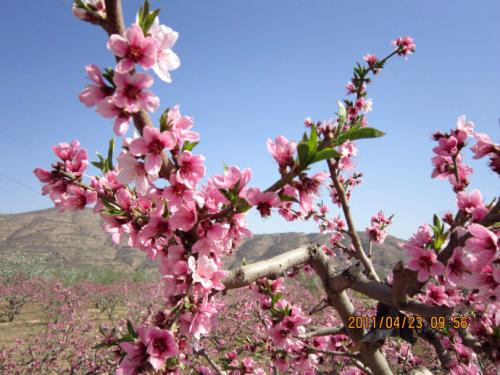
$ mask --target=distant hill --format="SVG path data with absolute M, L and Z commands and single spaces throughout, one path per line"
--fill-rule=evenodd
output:
M 0 214 L 0 257 L 15 255 L 40 258 L 49 266 L 60 267 L 77 267 L 91 265 L 113 266 L 123 270 L 148 268 L 154 265 L 147 258 L 143 252 L 123 246 L 115 246 L 101 228 L 96 216 L 89 210 L 59 213 L 55 208 L 33 212 L 14 214 Z M 327 235 L 316 233 L 279 233 L 256 235 L 244 241 L 236 251 L 234 256 L 226 260 L 227 267 L 240 264 L 244 258 L 248 263 L 264 259 L 298 247 L 310 242 L 325 243 L 328 239 Z M 383 245 L 374 245 L 374 262 L 376 267 L 382 274 L 386 274 L 395 262 L 405 257 L 398 245 L 402 240 L 388 236 Z M 360 233 L 363 242 L 366 246 L 366 238 L 364 233 Z

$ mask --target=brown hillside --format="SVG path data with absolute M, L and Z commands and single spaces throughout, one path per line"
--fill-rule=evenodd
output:
M 49 266 L 77 267 L 90 265 L 114 266 L 120 269 L 139 269 L 153 265 L 141 251 L 123 246 L 114 246 L 109 237 L 103 232 L 95 215 L 90 210 L 60 213 L 54 209 L 45 210 L 16 214 L 0 215 L 0 257 L 15 255 L 40 258 Z M 247 263 L 258 261 L 311 242 L 325 243 L 328 236 L 316 233 L 279 233 L 255 235 L 241 244 L 234 256 L 226 261 L 228 267 L 239 264 L 245 259 Z M 397 260 L 403 259 L 403 253 L 397 244 L 402 241 L 389 235 L 384 244 L 374 247 L 374 262 L 377 267 L 384 275 Z M 366 244 L 364 233 L 360 233 L 365 244 Z

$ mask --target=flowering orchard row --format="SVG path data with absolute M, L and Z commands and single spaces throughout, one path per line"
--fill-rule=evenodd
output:
M 86 68 L 91 83 L 81 93 L 80 100 L 106 118 L 113 118 L 115 135 L 121 137 L 121 150 L 114 161 L 115 141 L 111 140 L 108 154 L 92 164 L 102 173 L 93 177 L 85 175 L 89 163 L 86 150 L 77 141 L 56 145 L 53 150 L 58 158 L 50 170 L 36 169 L 35 174 L 44 185 L 42 189 L 60 210 L 78 210 L 90 205 L 102 218 L 105 230 L 115 242 L 125 241 L 159 263 L 163 319 L 146 322 L 130 322 L 127 334 L 107 343 L 122 354 L 116 374 L 132 374 L 151 371 L 178 373 L 190 368 L 194 356 L 206 358 L 208 373 L 258 373 L 271 372 L 311 374 L 319 370 L 318 356 L 301 334 L 310 331 L 310 319 L 295 302 L 284 297 L 279 277 L 287 270 L 306 267 L 318 273 L 327 296 L 326 303 L 334 308 L 353 346 L 330 355 L 338 362 L 353 363 L 352 373 L 391 374 L 392 370 L 387 359 L 387 348 L 395 335 L 414 345 L 417 333 L 398 330 L 362 330 L 347 328 L 348 318 L 357 314 L 347 290 L 352 289 L 378 302 L 376 313 L 379 317 L 413 313 L 426 317 L 450 315 L 454 310 L 471 316 L 471 328 L 437 331 L 430 328 L 419 333 L 433 345 L 443 367 L 453 374 L 479 373 L 499 362 L 498 341 L 500 276 L 498 234 L 498 199 L 487 203 L 478 189 L 467 191 L 473 169 L 464 163 L 462 155 L 472 139 L 476 140 L 472 149 L 475 158 L 487 157 L 494 172 L 499 173 L 500 148 L 487 135 L 476 132 L 473 123 L 460 116 L 455 128 L 446 133 L 436 131 L 432 177 L 449 179 L 457 198 L 456 212 L 434 217 L 431 224 L 423 224 L 409 241 L 402 245 L 408 256 L 407 266 L 398 262 L 388 280 L 382 281 L 373 265 L 371 247 L 364 249 L 358 236 L 349 203 L 362 176 L 355 168 L 353 158 L 358 153 L 357 140 L 383 136 L 383 132 L 370 126 L 367 115 L 372 108 L 372 101 L 367 95 L 368 86 L 394 56 L 407 57 L 417 49 L 411 37 L 400 37 L 393 41 L 394 48 L 387 56 L 365 55 L 363 64 L 357 64 L 347 87 L 347 97 L 340 103 L 333 119 L 326 121 L 305 120 L 306 131 L 298 143 L 281 136 L 268 141 L 268 149 L 278 166 L 278 178 L 266 189 L 251 186 L 252 171 L 234 166 L 227 166 L 221 174 L 206 178 L 205 158 L 194 151 L 201 137 L 193 128 L 193 118 L 181 114 L 179 105 L 166 109 L 156 127 L 148 114 L 159 109 L 160 101 L 151 90 L 154 78 L 144 71 L 152 69 L 162 81 L 170 82 L 170 72 L 179 66 L 179 59 L 171 50 L 179 34 L 159 22 L 159 10 L 150 10 L 147 0 L 139 11 L 134 23 L 125 29 L 120 0 L 76 0 L 73 12 L 83 20 L 101 26 L 108 34 L 107 48 L 116 61 L 115 67 L 101 69 L 92 64 Z M 264 352 L 270 360 L 266 367 L 254 368 L 249 358 L 243 370 L 227 363 L 217 364 L 200 346 L 200 340 L 215 333 L 215 319 L 221 311 L 220 291 L 250 285 L 255 289 L 267 340 Z M 321 231 L 332 234 L 326 247 L 312 244 L 259 263 L 224 271 L 223 257 L 230 256 L 242 238 L 252 235 L 245 223 L 245 213 L 255 207 L 263 217 L 277 214 L 289 221 L 315 220 Z M 373 216 L 367 229 L 371 242 L 383 242 L 393 218 L 381 212 Z M 334 271 L 329 258 L 339 250 L 343 259 L 354 258 L 358 265 Z M 330 208 L 321 199 L 321 187 L 327 187 L 333 207 L 338 206 L 343 216 L 329 213 Z M 324 162 L 328 171 L 310 174 L 310 166 Z M 127 137 L 130 122 L 139 133 L 133 137 Z
M 9 374 L 44 373 L 65 371 L 75 373 L 108 373 L 113 371 L 121 360 L 120 351 L 108 346 L 128 333 L 127 321 L 143 322 L 149 324 L 161 325 L 166 318 L 158 295 L 159 291 L 155 283 L 137 283 L 125 282 L 103 285 L 87 282 L 66 286 L 53 279 L 19 277 L 19 275 L 3 285 L 0 297 L 0 303 L 14 298 L 24 303 L 20 310 L 30 310 L 30 317 L 37 317 L 37 321 L 26 321 L 23 311 L 16 311 L 12 322 L 2 325 L 2 330 L 5 334 L 16 333 L 19 337 L 10 343 L 2 340 L 5 347 L 0 348 L 0 372 Z M 200 354 L 190 359 L 189 367 L 201 372 L 210 372 L 202 355 L 210 356 L 222 367 L 242 371 L 265 371 L 271 359 L 282 364 L 286 353 L 275 348 L 267 335 L 266 326 L 268 317 L 260 309 L 269 310 L 268 300 L 260 291 L 266 282 L 261 281 L 258 288 L 254 287 L 230 292 L 223 297 L 219 312 L 220 316 L 212 332 L 202 338 L 197 349 Z M 299 275 L 289 274 L 287 279 L 279 278 L 270 285 L 274 292 L 283 292 L 287 299 L 298 301 L 297 307 L 314 326 L 327 325 L 336 328 L 329 335 L 308 338 L 306 332 L 299 332 L 307 346 L 303 357 L 298 357 L 293 364 L 297 369 L 308 365 L 308 356 L 312 355 L 319 370 L 327 371 L 333 368 L 340 372 L 349 373 L 356 362 L 354 356 L 345 354 L 355 345 L 342 328 L 342 322 L 332 314 L 331 307 L 307 311 L 308 307 L 316 304 L 320 290 L 304 290 Z M 393 368 L 405 371 L 416 365 L 437 366 L 437 357 L 421 357 L 413 352 L 409 344 L 399 339 L 391 341 L 384 350 Z M 370 302 L 357 300 L 356 310 L 361 313 L 371 314 Z M 417 351 L 429 350 L 430 346 L 424 342 L 420 342 Z M 26 323 L 26 331 L 18 333 L 16 324 Z M 281 339 L 276 327 L 273 332 Z M 335 361 L 336 356 L 343 359 L 339 362 Z

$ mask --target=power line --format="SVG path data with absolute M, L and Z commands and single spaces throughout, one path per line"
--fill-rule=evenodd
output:
M 39 191 L 28 185 L 27 185 L 20 181 L 2 172 L 0 172 L 0 176 L 1 176 L 10 180 L 16 183 L 21 186 L 25 187 L 26 189 L 30 190 L 38 195 L 40 194 L 40 191 Z
M 23 201 L 23 202 L 28 204 L 33 205 L 33 204 L 37 206 L 40 204 L 20 196 L 5 189 L 1 187 L 0 186 L 0 191 L 2 191 L 19 200 Z

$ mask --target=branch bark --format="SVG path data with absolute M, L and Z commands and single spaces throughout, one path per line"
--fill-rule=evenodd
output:
M 309 339 L 315 337 L 322 336 L 326 336 L 339 334 L 345 332 L 345 327 L 343 326 L 339 326 L 335 327 L 323 327 L 303 334 L 299 336 L 299 338 L 304 339 Z
M 250 265 L 237 267 L 228 273 L 223 282 L 226 289 L 231 289 L 243 287 L 263 277 L 276 278 L 284 274 L 285 271 L 292 268 L 307 263 L 310 257 L 308 247 L 309 246 L 303 246 L 264 261 L 254 263 Z
M 438 335 L 435 331 L 427 329 L 423 330 L 424 331 L 419 331 L 419 335 L 425 340 L 431 344 L 434 348 L 443 368 L 448 369 L 450 368 L 452 361 L 452 357 L 450 352 L 442 345 Z
M 364 250 L 357 232 L 350 210 L 346 194 L 342 185 L 339 180 L 336 167 L 334 165 L 331 160 L 327 160 L 327 164 L 329 169 L 330 175 L 340 201 L 346 222 L 349 229 L 349 234 L 356 252 L 357 257 L 361 262 L 371 278 L 377 281 L 381 281 L 371 261 L 367 256 Z
M 354 307 L 349 299 L 345 290 L 337 291 L 335 284 L 335 270 L 328 258 L 321 250 L 319 245 L 311 244 L 282 254 L 265 261 L 255 263 L 247 266 L 239 267 L 229 273 L 229 275 L 222 281 L 227 289 L 242 287 L 263 277 L 276 277 L 281 275 L 288 269 L 309 262 L 322 281 L 325 290 L 327 294 L 329 303 L 336 309 L 345 327 L 348 327 L 349 321 L 349 317 L 356 316 Z M 354 342 L 359 343 L 359 349 L 362 360 L 365 365 L 370 368 L 375 375 L 391 375 L 392 373 L 385 357 L 378 349 L 370 343 L 360 342 L 365 331 L 357 329 L 347 329 L 347 333 Z

